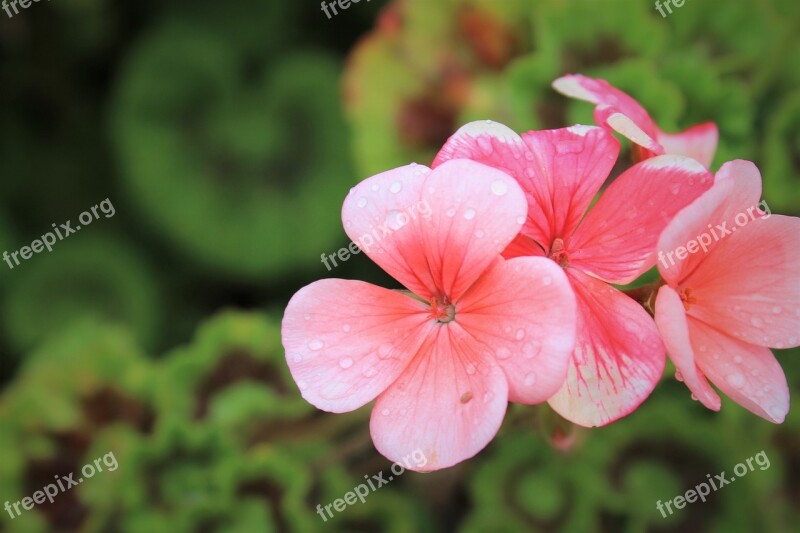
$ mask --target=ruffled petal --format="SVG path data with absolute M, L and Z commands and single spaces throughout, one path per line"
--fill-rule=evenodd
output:
M 714 178 L 700 163 L 688 158 L 668 155 L 655 157 L 634 165 L 611 184 L 581 223 L 568 245 L 569 264 L 612 283 L 627 284 L 655 265 L 656 258 L 656 248 L 660 234 L 675 215 L 713 185 Z
M 322 410 L 333 412 L 347 412 L 364 405 L 382 393 L 401 373 L 417 353 L 433 322 L 427 319 L 427 312 L 425 304 L 402 293 L 381 288 L 364 282 L 334 279 L 325 279 L 304 287 L 293 296 L 286 309 L 282 324 L 282 340 L 289 369 L 303 396 L 308 402 Z
M 709 122 L 691 127 L 677 134 L 670 134 L 659 131 L 657 138 L 658 143 L 662 145 L 666 153 L 690 157 L 698 161 L 707 168 L 711 166 L 717 148 L 719 136 L 718 129 L 715 123 Z
M 699 321 L 689 317 L 689 330 L 697 355 L 697 365 L 702 371 L 719 389 L 736 402 L 757 415 L 776 423 L 782 423 L 789 409 L 789 390 L 785 374 L 770 350 L 734 339 Z
M 522 136 L 535 158 L 526 168 L 526 172 L 520 182 L 528 196 L 529 204 L 528 219 L 522 233 L 538 242 L 548 252 L 555 238 L 566 239 L 575 229 L 595 195 L 607 178 L 616 161 L 620 147 L 619 142 L 610 134 L 601 128 L 586 126 L 573 126 L 568 128 L 527 132 Z
M 665 362 L 664 346 L 652 319 L 640 305 L 614 288 L 574 269 L 566 269 L 577 298 L 578 308 L 578 330 L 575 349 L 564 385 L 548 402 L 552 408 L 565 418 L 577 424 L 588 427 L 605 425 L 631 413 L 648 397 L 663 373 Z
M 560 388 L 566 376 L 567 365 L 575 345 L 575 298 L 564 271 L 551 260 L 538 257 L 520 257 L 507 261 L 500 259 L 467 292 L 458 303 L 456 321 L 490 353 L 494 355 L 508 381 L 510 401 L 528 404 L 542 403 Z
M 506 173 L 470 160 L 460 159 L 445 162 L 432 171 L 420 166 L 410 166 L 383 173 L 363 181 L 355 187 L 344 203 L 343 220 L 347 234 L 356 242 L 363 243 L 363 235 L 375 234 L 374 245 L 363 248 L 369 257 L 413 292 L 426 299 L 435 296 L 448 296 L 453 302 L 465 291 L 518 234 L 526 218 L 527 206 L 524 194 L 515 180 Z
M 679 295 L 671 288 L 663 285 L 659 290 L 656 300 L 655 321 L 669 356 L 686 385 L 695 397 L 707 408 L 718 411 L 721 405 L 721 400 L 714 390 L 709 385 L 703 373 L 697 367 L 694 350 L 689 331 L 688 321 L 683 304 Z
M 377 400 L 372 412 L 370 428 L 374 443 L 379 452 L 392 461 L 399 461 L 418 450 L 425 458 L 424 464 L 413 464 L 408 467 L 418 471 L 430 471 L 449 467 L 474 456 L 490 442 L 500 427 L 507 407 L 508 389 L 505 376 L 493 357 L 485 353 L 470 335 L 455 321 L 438 327 L 428 336 L 419 354 L 402 374 Z
M 679 212 L 665 228 L 658 241 L 658 268 L 661 275 L 671 286 L 677 287 L 685 277 L 696 270 L 701 262 L 724 240 L 732 233 L 732 228 L 736 226 L 735 217 L 741 213 L 747 214 L 749 208 L 754 216 L 760 216 L 757 206 L 761 193 L 761 179 L 757 168 L 751 162 L 739 160 L 724 164 L 717 174 L 714 185 L 683 210 Z

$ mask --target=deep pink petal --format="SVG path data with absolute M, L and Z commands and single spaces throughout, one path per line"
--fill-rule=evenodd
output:
M 566 269 L 578 302 L 578 334 L 575 349 L 564 385 L 549 401 L 550 406 L 568 420 L 586 427 L 605 425 L 631 413 L 648 397 L 663 373 L 665 362 L 664 346 L 652 319 L 640 305 L 614 288 L 574 269 Z
M 612 283 L 627 284 L 652 267 L 656 260 L 656 247 L 660 234 L 675 215 L 713 185 L 713 177 L 701 164 L 689 158 L 665 155 L 649 159 L 633 166 L 613 182 L 586 216 L 568 244 L 569 264 Z
M 426 335 L 431 321 L 426 318 L 427 313 L 425 304 L 402 293 L 381 288 L 364 282 L 334 279 L 324 279 L 304 287 L 293 296 L 286 309 L 282 324 L 282 338 L 290 371 L 304 398 L 319 409 L 334 412 L 351 411 L 374 399 L 398 377 L 416 354 Z
M 510 401 L 528 404 L 542 403 L 560 388 L 566 376 L 567 365 L 575 345 L 575 298 L 564 271 L 551 260 L 539 257 L 520 257 L 506 261 L 501 259 L 480 278 L 458 302 L 456 321 L 490 353 L 494 355 L 508 380 Z
M 428 471 L 446 468 L 474 456 L 492 440 L 501 425 L 507 406 L 508 388 L 505 376 L 493 357 L 485 354 L 481 346 L 455 321 L 434 328 L 433 333 L 428 336 L 419 354 L 397 380 L 377 399 L 371 415 L 370 429 L 374 443 L 379 452 L 392 461 L 399 461 L 420 449 L 427 461 L 422 466 L 410 465 L 413 470 Z
M 577 74 L 564 76 L 554 81 L 552 85 L 558 91 L 567 96 L 589 102 L 598 106 L 594 115 L 599 125 L 606 125 L 638 144 L 653 151 L 657 154 L 663 153 L 656 140 L 658 129 L 649 114 L 634 98 L 614 87 L 605 80 L 592 78 Z
M 503 251 L 502 256 L 507 259 L 510 259 L 515 257 L 538 256 L 545 257 L 546 254 L 540 245 L 534 240 L 532 238 L 520 233 L 508 247 Z
M 528 219 L 522 233 L 537 241 L 548 252 L 555 238 L 566 239 L 575 229 L 595 195 L 607 178 L 616 160 L 620 147 L 618 141 L 610 134 L 601 128 L 585 126 L 574 126 L 567 128 L 528 132 L 521 136 L 536 158 L 528 165 L 525 176 L 519 181 L 528 196 L 529 204 Z
M 699 321 L 689 317 L 689 330 L 697 355 L 697 365 L 710 380 L 723 392 L 736 402 L 757 415 L 776 423 L 782 423 L 789 409 L 789 390 L 785 375 L 779 364 L 770 350 L 734 339 Z
M 691 295 L 695 300 L 687 314 L 749 344 L 779 348 L 788 348 L 800 345 L 800 218 L 776 215 L 749 220 L 743 227 L 733 226 L 737 231 L 721 240 L 714 250 L 705 257 L 696 270 L 681 283 L 680 287 L 691 291 Z
M 365 252 L 379 265 L 413 292 L 426 299 L 444 294 L 454 301 L 466 290 L 516 236 L 525 220 L 527 209 L 525 197 L 515 180 L 505 173 L 477 162 L 461 159 L 445 162 L 432 171 L 418 165 L 399 168 L 367 179 L 355 187 L 344 203 L 342 216 L 347 234 L 356 242 L 364 243 L 364 235 L 374 235 L 374 245 L 366 247 Z
M 757 168 L 750 162 L 738 160 L 724 164 L 717 174 L 715 184 L 687 207 L 678 213 L 664 230 L 658 241 L 658 268 L 662 276 L 671 286 L 676 287 L 725 239 L 722 235 L 736 225 L 735 216 L 751 208 L 755 214 L 761 191 L 761 179 Z M 697 242 L 697 246 L 692 246 L 694 253 L 688 253 L 688 247 L 692 241 Z
M 519 135 L 505 125 L 489 120 L 472 122 L 463 126 L 454 134 L 450 137 L 435 158 L 432 164 L 433 169 L 445 162 L 454 159 L 468 159 L 485 164 L 503 171 L 519 180 L 525 175 L 525 167 L 533 158 L 527 146 Z
M 690 157 L 698 161 L 706 167 L 710 167 L 717 148 L 719 136 L 718 129 L 715 123 L 709 122 L 691 127 L 677 134 L 670 134 L 663 132 L 659 132 L 657 138 L 658 143 L 662 145 L 666 153 Z
M 711 388 L 702 372 L 697 367 L 695 355 L 689 331 L 688 321 L 683 304 L 679 295 L 670 286 L 662 286 L 659 291 L 656 300 L 655 321 L 669 356 L 686 385 L 696 398 L 708 408 L 717 411 L 721 408 L 721 400 L 715 391 Z

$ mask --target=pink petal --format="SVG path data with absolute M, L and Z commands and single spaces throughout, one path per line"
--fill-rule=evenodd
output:
M 420 450 L 426 459 L 424 466 L 409 465 L 412 470 L 429 471 L 449 467 L 475 455 L 491 441 L 500 427 L 507 407 L 508 389 L 505 376 L 493 357 L 485 354 L 481 346 L 455 321 L 434 328 L 419 353 L 404 372 L 377 400 L 372 412 L 370 427 L 373 440 L 378 451 L 390 460 L 399 461 L 416 451 Z
M 387 388 L 403 371 L 418 351 L 428 331 L 427 305 L 402 293 L 385 289 L 364 282 L 332 279 L 325 279 L 304 287 L 293 296 L 286 309 L 282 324 L 282 337 L 289 369 L 303 396 L 307 401 L 320 409 L 332 412 L 344 412 L 354 410 L 372 400 Z
M 610 282 L 620 284 L 627 284 L 652 267 L 656 260 L 656 246 L 661 233 L 676 213 L 689 204 L 712 185 L 713 177 L 701 164 L 689 158 L 665 155 L 649 159 L 635 165 L 625 172 L 608 187 L 577 229 L 573 238 L 568 245 L 569 264 Z
M 656 300 L 655 321 L 664 343 L 666 347 L 667 353 L 677 369 L 686 385 L 698 400 L 708 408 L 717 411 L 721 408 L 721 400 L 708 383 L 704 375 L 697 367 L 695 356 L 684 307 L 679 295 L 671 288 L 667 286 L 662 286 L 659 291 Z
M 534 158 L 519 135 L 505 125 L 489 120 L 484 121 L 475 121 L 462 126 L 456 133 L 451 136 L 434 159 L 432 168 L 436 168 L 446 161 L 454 159 L 469 159 L 501 170 L 518 179 L 525 175 L 525 165 Z
M 574 269 L 566 269 L 578 302 L 578 332 L 576 346 L 564 385 L 549 401 L 550 406 L 565 418 L 582 426 L 603 426 L 632 412 L 647 398 L 662 375 L 665 363 L 664 347 L 653 320 L 639 304 L 615 289 Z
M 648 113 L 634 98 L 614 87 L 605 80 L 586 77 L 579 75 L 567 75 L 554 81 L 552 85 L 559 92 L 567 96 L 589 102 L 598 106 L 595 112 L 595 118 L 598 124 L 606 125 L 638 144 L 652 151 L 657 155 L 663 153 L 663 149 L 655 140 L 659 130 Z
M 800 345 L 800 218 L 772 215 L 751 220 L 747 217 L 746 225 L 732 227 L 737 231 L 726 237 L 705 257 L 696 270 L 681 283 L 681 288 L 690 288 L 696 301 L 687 313 L 729 335 L 755 345 L 779 348 L 787 348 Z
M 575 344 L 575 299 L 567 278 L 562 269 L 551 260 L 539 257 L 520 257 L 506 261 L 501 259 L 476 282 L 458 302 L 456 320 L 486 351 L 495 356 L 508 381 L 510 401 L 528 404 L 542 403 L 560 388 L 566 376 L 567 365 Z
M 507 259 L 510 259 L 515 257 L 536 256 L 546 257 L 546 254 L 540 245 L 533 239 L 521 233 L 520 233 L 508 247 L 503 251 L 502 256 Z
M 750 162 L 739 160 L 724 164 L 716 175 L 716 182 L 711 188 L 700 196 L 690 205 L 677 214 L 664 230 L 658 241 L 658 268 L 663 278 L 674 288 L 690 273 L 694 271 L 703 260 L 725 238 L 720 238 L 724 230 L 718 230 L 717 226 L 725 226 L 725 230 L 736 225 L 735 220 L 736 215 L 756 206 L 761 195 L 761 179 L 757 168 Z M 704 246 L 698 248 L 693 246 L 695 253 L 689 253 L 687 248 L 693 240 Z
M 684 131 L 676 134 L 670 134 L 663 132 L 658 133 L 657 140 L 664 148 L 666 153 L 690 157 L 698 161 L 706 167 L 710 167 L 716 151 L 719 136 L 716 124 L 712 122 L 708 122 L 691 127 Z
M 779 364 L 769 349 L 745 343 L 727 336 L 696 319 L 689 318 L 689 328 L 692 341 L 698 355 L 697 364 L 704 374 L 723 392 L 736 402 L 757 415 L 776 423 L 782 423 L 789 409 L 789 390 L 785 375 Z
M 575 229 L 595 195 L 607 178 L 615 163 L 620 147 L 618 141 L 610 134 L 601 128 L 585 126 L 574 126 L 567 128 L 526 132 L 522 137 L 536 158 L 527 166 L 526 173 L 520 181 L 528 196 L 529 202 L 528 220 L 523 230 L 524 234 L 537 241 L 548 252 L 555 238 L 566 239 Z
M 375 245 L 364 250 L 370 258 L 413 292 L 424 298 L 445 295 L 453 302 L 466 290 L 516 236 L 524 223 L 527 210 L 524 194 L 513 178 L 503 172 L 469 160 L 460 159 L 445 162 L 432 171 L 420 166 L 410 166 L 383 173 L 363 181 L 355 187 L 344 203 L 342 216 L 347 234 L 356 242 L 363 242 L 363 235 L 376 234 Z

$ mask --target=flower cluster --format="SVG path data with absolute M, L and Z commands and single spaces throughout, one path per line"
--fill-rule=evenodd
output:
M 709 170 L 717 145 L 717 126 L 706 123 L 676 134 L 663 133 L 637 101 L 602 80 L 571 74 L 553 82 L 559 92 L 592 102 L 598 124 L 518 134 L 495 121 L 470 122 L 450 137 L 429 167 L 413 164 L 370 177 L 353 188 L 343 204 L 342 220 L 351 239 L 385 226 L 394 229 L 398 213 L 424 200 L 431 208 L 431 218 L 412 220 L 365 253 L 408 290 L 389 290 L 358 281 L 325 279 L 302 288 L 289 302 L 281 328 L 287 363 L 304 399 L 329 412 L 348 412 L 375 400 L 369 425 L 376 448 L 394 462 L 410 449 L 421 449 L 428 459 L 423 470 L 443 469 L 474 456 L 491 441 L 501 425 L 509 401 L 525 404 L 548 403 L 557 413 L 579 426 L 603 426 L 632 412 L 648 397 L 663 374 L 667 353 L 695 397 L 717 411 L 721 402 L 707 380 L 744 407 L 769 420 L 782 423 L 789 407 L 787 380 L 769 348 L 797 347 L 800 321 L 800 219 L 755 213 L 753 221 L 738 232 L 678 261 L 654 284 L 625 293 L 619 286 L 630 284 L 655 267 L 658 254 L 676 249 L 710 227 L 731 221 L 736 214 L 757 204 L 761 193 L 760 174 L 751 162 L 735 161 L 724 164 L 715 176 Z M 630 140 L 635 164 L 614 178 L 592 203 L 618 163 L 620 144 L 613 131 Z

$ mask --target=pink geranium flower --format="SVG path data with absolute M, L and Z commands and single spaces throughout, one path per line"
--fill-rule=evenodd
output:
M 632 97 L 616 88 L 603 79 L 590 78 L 579 74 L 562 76 L 553 82 L 553 88 L 567 96 L 587 101 L 596 105 L 595 119 L 599 125 L 607 126 L 632 141 L 636 160 L 641 160 L 658 155 L 666 154 L 681 155 L 693 158 L 701 163 L 706 167 L 710 167 L 718 144 L 718 128 L 712 121 L 695 126 L 676 134 L 668 134 L 659 129 L 645 109 Z
M 578 334 L 565 383 L 548 403 L 565 418 L 584 426 L 602 426 L 631 412 L 648 396 L 663 373 L 666 358 L 664 347 L 651 316 L 635 301 L 609 284 L 628 284 L 654 265 L 657 238 L 674 215 L 712 185 L 713 176 L 693 159 L 668 155 L 656 157 L 635 165 L 615 180 L 587 214 L 588 206 L 610 173 L 621 147 L 616 139 L 603 128 L 582 126 L 546 131 L 531 131 L 520 136 L 504 126 L 494 123 L 474 122 L 463 127 L 451 137 L 433 162 L 434 169 L 451 159 L 468 158 L 499 168 L 515 177 L 525 191 L 529 203 L 528 217 L 519 237 L 504 251 L 504 257 L 547 256 L 564 268 L 578 303 Z
M 718 172 L 715 185 L 675 217 L 662 234 L 657 247 L 662 255 L 658 268 L 666 284 L 657 293 L 655 318 L 671 359 L 694 396 L 710 409 L 720 410 L 720 398 L 708 384 L 708 379 L 733 400 L 754 413 L 773 422 L 782 423 L 789 409 L 789 391 L 785 375 L 769 348 L 788 348 L 800 345 L 800 219 L 769 214 L 756 208 L 761 192 L 761 178 L 756 166 L 746 160 L 726 163 Z
M 370 426 L 376 449 L 395 462 L 419 449 L 427 459 L 425 471 L 448 467 L 475 455 L 493 438 L 502 422 L 508 401 L 530 404 L 543 402 L 561 386 L 575 339 L 575 301 L 563 272 L 549 260 L 531 257 L 505 260 L 499 254 L 516 237 L 526 218 L 527 206 L 524 193 L 511 176 L 484 165 L 464 160 L 445 163 L 434 171 L 419 165 L 406 166 L 371 177 L 355 187 L 344 203 L 342 216 L 347 234 L 356 242 L 364 242 L 363 235 L 384 236 L 365 251 L 369 257 L 412 292 L 393 291 L 358 281 L 324 279 L 303 288 L 289 302 L 281 328 L 288 366 L 304 398 L 318 408 L 333 412 L 352 411 L 375 399 Z M 424 202 L 431 218 L 416 217 L 414 207 Z

